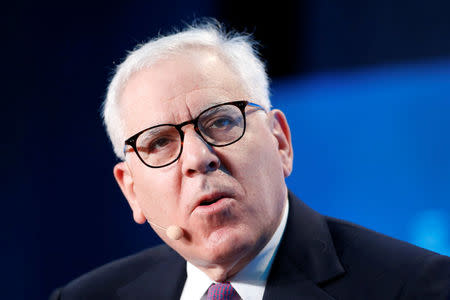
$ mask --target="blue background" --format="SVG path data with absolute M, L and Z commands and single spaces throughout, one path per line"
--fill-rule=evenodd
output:
M 349 220 L 395 237 L 450 256 L 450 161 L 449 157 L 450 151 L 450 61 L 437 61 L 433 63 L 422 63 L 365 69 L 349 72 L 320 74 L 303 78 L 294 78 L 273 82 L 273 105 L 285 111 L 291 126 L 294 149 L 294 171 L 287 181 L 290 188 L 315 209 L 325 214 Z
M 138 43 L 204 16 L 214 17 L 234 28 L 251 32 L 261 43 L 260 51 L 272 79 L 272 99 L 274 106 L 286 112 L 291 126 L 294 144 L 294 172 L 287 181 L 290 188 L 308 204 L 322 213 L 352 221 L 375 230 L 444 254 L 450 255 L 450 158 L 450 32 L 450 1 L 322 0 L 285 1 L 279 5 L 272 2 L 226 0 L 206 1 L 110 1 L 22 1 L 8 2 L 1 11 L 2 45 L 2 185 L 3 190 L 1 227 L 4 238 L 1 246 L 3 299 L 46 299 L 52 289 L 104 263 L 133 253 L 160 242 L 149 227 L 135 224 L 127 204 L 113 178 L 112 167 L 116 162 L 100 118 L 100 107 L 113 67 Z

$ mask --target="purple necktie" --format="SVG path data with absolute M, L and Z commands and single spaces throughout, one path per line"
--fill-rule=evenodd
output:
M 223 282 L 225 283 L 220 283 L 211 285 L 208 290 L 207 295 L 207 300 L 235 300 L 240 299 L 239 295 L 231 285 L 229 282 Z

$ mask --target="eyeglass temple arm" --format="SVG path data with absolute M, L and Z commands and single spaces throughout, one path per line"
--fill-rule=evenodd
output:
M 128 153 L 134 152 L 134 148 L 131 145 L 125 144 L 123 150 L 123 154 L 126 155 Z
M 252 102 L 248 102 L 248 105 L 251 106 L 255 107 L 264 111 L 265 112 L 267 112 L 265 108 L 262 106 L 258 104 Z
M 124 147 L 123 152 L 124 150 L 124 154 L 128 153 L 135 152 L 134 148 L 130 145 L 126 144 Z M 136 146 L 138 151 L 142 151 L 141 150 L 145 151 L 145 148 L 144 147 L 140 147 Z

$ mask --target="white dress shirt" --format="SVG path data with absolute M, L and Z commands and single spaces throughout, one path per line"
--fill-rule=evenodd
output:
M 268 276 L 272 264 L 286 225 L 289 208 L 289 203 L 287 200 L 281 221 L 277 229 L 270 240 L 263 249 L 259 252 L 257 256 L 239 272 L 234 276 L 228 280 L 243 300 L 261 300 L 263 297 Z M 207 291 L 211 284 L 217 283 L 209 278 L 206 274 L 191 263 L 187 262 L 187 277 L 180 300 L 205 300 Z

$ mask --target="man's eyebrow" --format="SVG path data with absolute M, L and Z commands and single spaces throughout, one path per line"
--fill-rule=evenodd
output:
M 196 113 L 191 115 L 193 120 L 194 119 L 197 118 L 200 114 L 214 106 L 219 105 L 226 102 L 227 101 L 219 101 L 215 100 L 217 101 L 211 102 L 206 104 L 196 111 Z
M 208 103 L 200 109 L 199 110 L 194 116 L 192 119 L 193 119 L 197 118 L 200 114 L 209 109 L 217 105 L 227 103 L 227 100 L 217 100 Z M 153 127 L 157 127 L 161 125 L 166 124 L 177 125 L 174 123 L 173 123 L 166 121 L 160 121 L 160 122 L 145 128 L 149 129 Z M 177 124 L 184 123 L 182 122 L 181 122 Z M 156 129 L 152 129 L 152 131 L 157 129 L 155 128 Z
M 214 101 L 207 103 L 202 111 L 206 110 L 214 106 L 222 104 L 228 102 L 225 100 L 222 101 L 218 100 L 214 100 Z
M 201 112 L 209 111 L 207 113 L 208 115 L 224 109 L 223 106 L 218 106 L 214 107 L 215 105 L 212 105 L 208 108 L 207 108 Z M 221 105 L 219 104 L 221 103 L 217 104 L 216 105 Z
M 200 113 L 213 107 L 219 105 L 227 103 L 231 101 L 233 101 L 234 100 L 225 99 L 223 100 L 215 100 L 212 102 L 208 103 L 205 107 L 201 109 L 199 113 Z
M 154 126 L 156 127 L 151 127 L 147 128 L 150 129 L 143 132 L 144 137 L 145 136 L 148 136 L 151 131 L 151 133 L 152 135 L 157 134 L 161 134 L 159 133 L 164 132 L 170 130 L 164 126 L 159 126 L 164 124 L 162 124 L 158 125 Z

